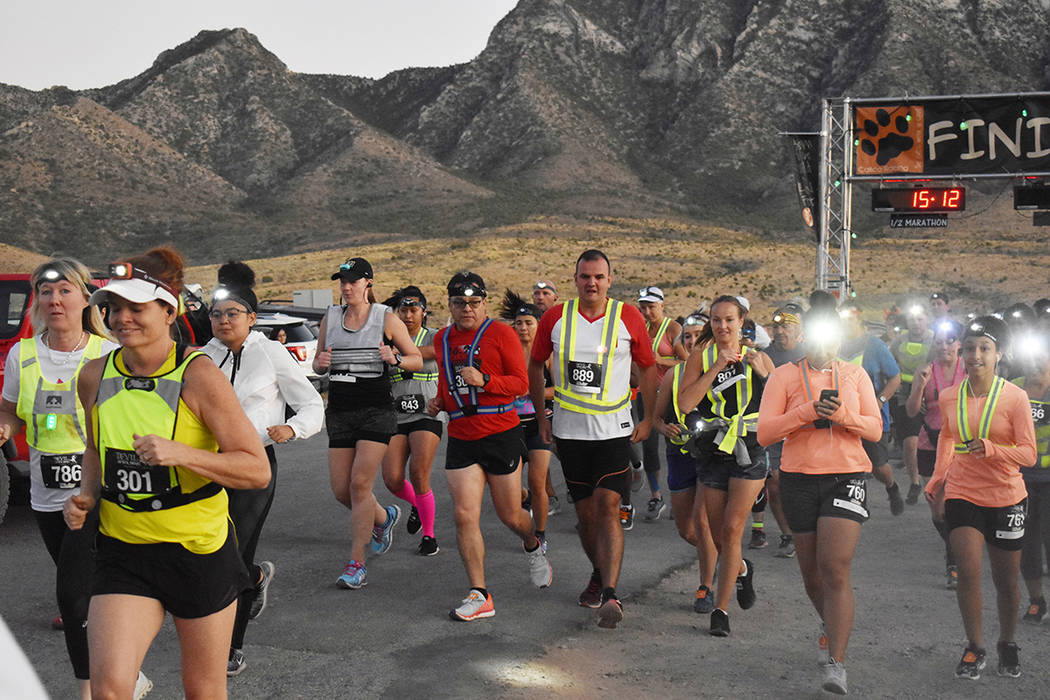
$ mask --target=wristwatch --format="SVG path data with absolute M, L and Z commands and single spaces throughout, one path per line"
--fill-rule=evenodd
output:
M 482 387 L 486 386 L 489 382 L 491 378 L 489 374 L 485 373 L 484 372 L 482 376 L 483 378 L 483 382 Z
M 395 362 L 394 365 L 398 367 L 401 366 L 403 357 L 398 353 L 394 353 Z
M 881 402 L 880 403 L 884 404 L 887 402 L 887 398 L 883 395 L 879 395 L 877 399 Z

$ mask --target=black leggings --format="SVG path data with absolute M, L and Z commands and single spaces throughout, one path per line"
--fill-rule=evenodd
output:
M 1046 555 L 1046 560 L 1050 563 L 1050 483 L 1026 483 L 1028 491 L 1028 513 L 1026 518 L 1020 566 L 1021 574 L 1026 581 L 1040 580 L 1043 574 L 1044 558 L 1044 550 Z
M 262 528 L 274 499 L 277 471 L 277 464 L 273 445 L 265 447 L 271 470 L 271 478 L 268 486 L 262 489 L 244 490 L 227 489 L 229 496 L 229 513 L 237 534 L 238 550 L 246 566 L 253 586 L 239 596 L 231 646 L 234 650 L 243 648 L 244 638 L 249 619 L 251 606 L 256 596 L 256 590 L 254 586 L 259 581 L 261 570 L 254 562 L 255 554 Z
M 66 526 L 62 511 L 48 512 L 33 511 L 47 550 L 56 565 L 56 595 L 60 614 L 63 620 L 63 629 L 67 650 L 76 678 L 80 680 L 89 680 L 89 658 L 86 626 L 94 567 L 94 542 L 98 529 L 98 511 L 96 507 L 89 515 L 83 527 L 75 532 Z

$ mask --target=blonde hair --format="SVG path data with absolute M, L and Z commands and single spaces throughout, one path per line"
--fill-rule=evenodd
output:
M 53 281 L 44 277 L 46 271 L 53 271 L 59 275 L 57 281 L 65 280 L 78 289 L 87 301 L 91 294 L 90 284 L 91 274 L 86 266 L 73 258 L 54 258 L 38 266 L 31 275 L 31 284 L 33 292 L 33 301 L 30 311 L 30 318 L 36 335 L 42 334 L 46 328 L 45 314 L 41 306 L 40 284 Z M 83 329 L 93 334 L 107 338 L 111 337 L 103 322 L 99 306 L 89 305 L 83 310 L 81 320 Z

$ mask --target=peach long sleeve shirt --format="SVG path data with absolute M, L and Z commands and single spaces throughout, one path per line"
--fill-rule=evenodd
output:
M 939 440 L 934 474 L 926 486 L 926 492 L 935 497 L 943 486 L 945 499 L 962 499 L 983 507 L 1003 507 L 1017 504 L 1028 495 L 1019 469 L 1034 463 L 1037 457 L 1034 426 L 1028 397 L 1024 389 L 1008 382 L 1004 385 L 991 420 L 988 437 L 983 440 L 985 457 L 954 453 L 954 445 L 961 442 L 958 418 L 958 384 L 941 392 L 939 402 L 944 421 Z M 976 398 L 967 394 L 967 416 L 971 435 L 977 436 L 977 428 L 987 397 Z
M 835 389 L 833 369 L 821 370 L 807 369 L 811 394 L 807 393 L 802 371 L 798 363 L 789 363 L 776 368 L 767 381 L 760 406 L 756 437 L 763 446 L 784 440 L 781 464 L 781 471 L 818 475 L 870 472 L 873 467 L 862 446 L 862 439 L 877 441 L 882 437 L 882 420 L 879 403 L 870 379 L 861 366 L 835 360 L 838 370 L 840 407 L 830 418 L 831 428 L 814 428 L 813 423 L 818 417 L 814 404 L 823 389 Z

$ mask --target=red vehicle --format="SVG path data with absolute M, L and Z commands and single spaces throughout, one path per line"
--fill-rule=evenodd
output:
M 2 274 L 0 278 L 0 387 L 3 383 L 4 369 L 3 364 L 11 348 L 22 339 L 33 336 L 32 326 L 28 315 L 32 294 L 29 274 Z M 0 455 L 0 523 L 5 515 L 9 500 L 11 480 L 13 476 L 28 477 L 28 451 L 23 432 L 3 445 Z

